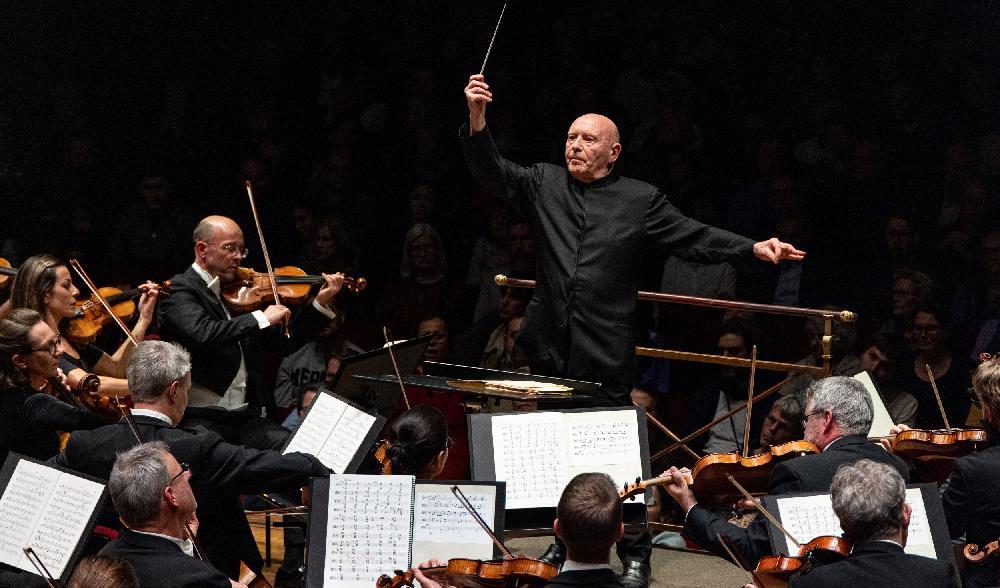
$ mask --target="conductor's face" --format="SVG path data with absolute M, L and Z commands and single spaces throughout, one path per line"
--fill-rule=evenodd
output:
M 607 176 L 610 172 L 621 151 L 617 127 L 609 118 L 597 114 L 588 114 L 580 117 L 573 122 L 567 134 L 565 153 L 567 167 L 571 175 L 581 182 L 588 183 Z

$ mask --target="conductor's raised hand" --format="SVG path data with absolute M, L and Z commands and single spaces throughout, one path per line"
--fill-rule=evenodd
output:
M 471 75 L 464 91 L 468 106 L 470 119 L 470 129 L 473 134 L 482 131 L 486 125 L 485 112 L 487 104 L 492 101 L 492 94 L 482 74 Z
M 754 255 L 758 258 L 765 261 L 769 261 L 776 264 L 781 261 L 786 259 L 798 261 L 804 259 L 806 252 L 799 250 L 792 245 L 781 241 L 777 237 L 773 237 L 767 240 L 755 243 L 753 246 Z

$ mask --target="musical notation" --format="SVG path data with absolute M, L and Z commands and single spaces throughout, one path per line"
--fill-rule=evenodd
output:
M 344 473 L 375 421 L 375 417 L 357 409 L 343 401 L 329 394 L 318 394 L 308 413 L 283 453 L 287 453 L 299 451 L 313 455 L 334 472 Z
M 436 486 L 436 491 L 417 491 L 415 495 L 414 512 L 414 542 L 423 541 L 438 543 L 482 544 L 492 546 L 492 542 L 462 505 L 446 487 Z M 466 497 L 490 528 L 494 527 L 495 493 L 485 493 L 463 488 Z

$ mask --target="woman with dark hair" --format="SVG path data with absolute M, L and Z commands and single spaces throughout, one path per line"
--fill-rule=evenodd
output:
M 61 333 L 66 320 L 76 316 L 76 298 L 79 292 L 65 263 L 52 255 L 43 254 L 30 257 L 20 267 L 11 287 L 11 308 L 27 308 L 37 312 L 53 332 Z M 134 347 L 128 338 L 111 356 L 93 344 L 76 346 L 63 336 L 58 342 L 61 355 L 60 365 L 70 382 L 77 382 L 89 373 L 101 376 L 101 393 L 111 395 L 128 395 L 125 371 Z M 137 341 L 143 338 L 152 321 L 158 292 L 156 285 L 148 282 L 141 286 L 143 293 L 138 302 L 139 316 L 131 334 Z
M 910 330 L 915 348 L 915 354 L 910 362 L 900 362 L 898 386 L 913 395 L 918 403 L 916 427 L 936 429 L 945 427 L 933 392 L 926 366 L 931 368 L 950 426 L 961 427 L 965 424 L 971 404 L 971 398 L 967 392 L 971 374 L 975 367 L 967 357 L 953 352 L 950 342 L 950 327 L 947 313 L 935 305 L 921 305 L 916 312 Z
M 59 453 L 60 445 L 59 432 L 68 432 L 80 429 L 91 429 L 105 424 L 101 418 L 87 410 L 73 406 L 52 396 L 53 380 L 60 378 L 59 363 L 59 336 L 44 322 L 39 314 L 33 310 L 20 308 L 14 310 L 8 318 L 0 320 L 0 464 L 11 451 L 39 459 L 47 459 Z
M 420 479 L 432 479 L 437 477 L 444 469 L 452 442 L 448 434 L 448 427 L 443 413 L 436 408 L 425 405 L 417 405 L 402 414 L 392 423 L 386 450 L 386 458 L 391 466 L 391 473 L 395 475 L 413 475 Z

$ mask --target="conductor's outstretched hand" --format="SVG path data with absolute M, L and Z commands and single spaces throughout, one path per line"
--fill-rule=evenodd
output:
M 464 91 L 468 106 L 470 119 L 470 129 L 472 134 L 478 133 L 484 129 L 486 125 L 485 112 L 487 104 L 492 101 L 492 95 L 483 75 L 478 74 L 470 76 L 469 81 Z
M 776 236 L 770 239 L 753 244 L 754 255 L 758 258 L 765 261 L 769 261 L 776 264 L 781 261 L 786 259 L 800 261 L 805 258 L 806 252 L 799 250 L 792 245 L 781 241 Z

